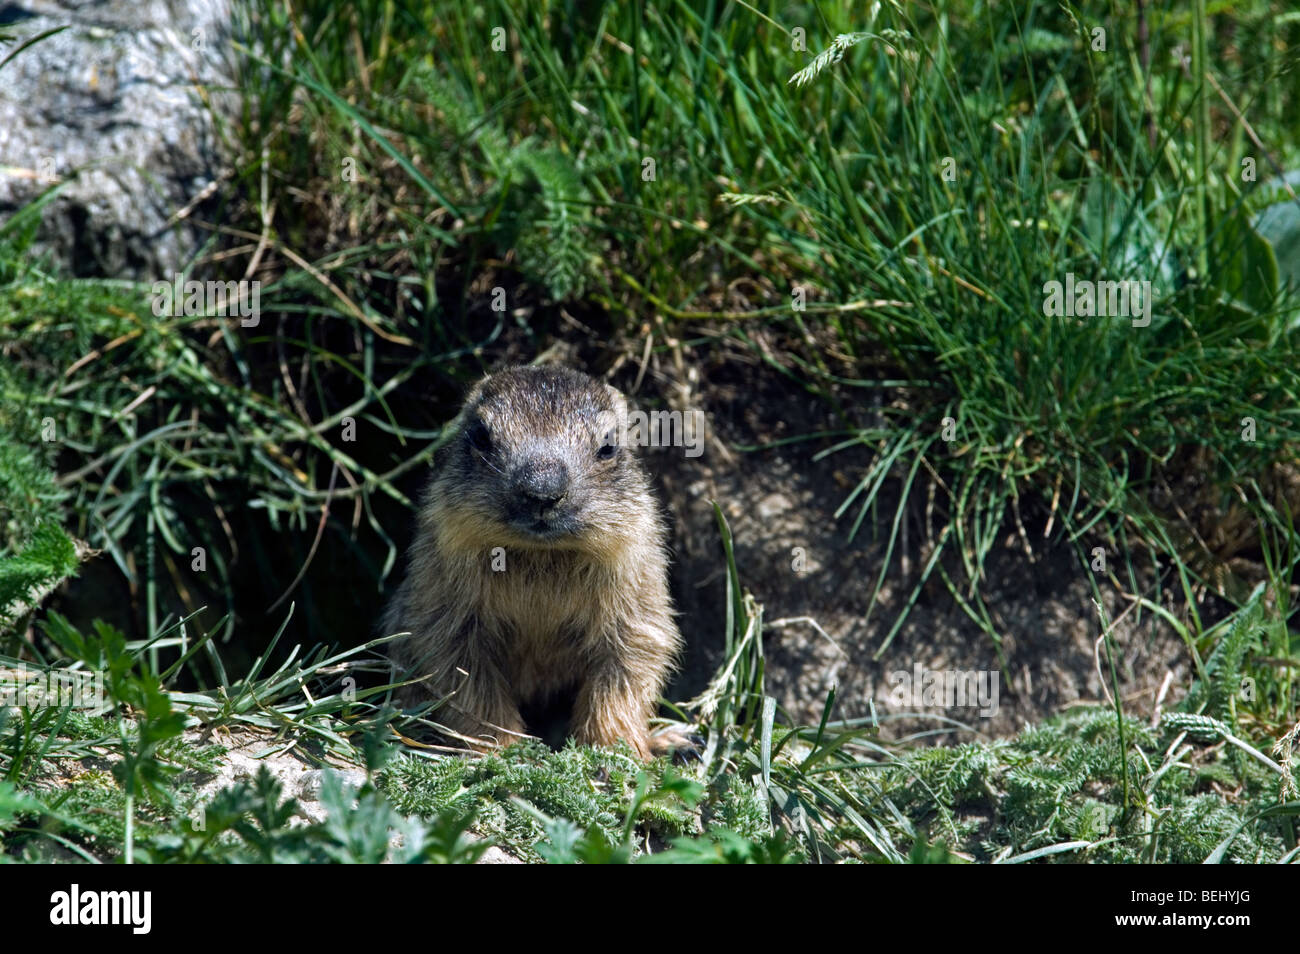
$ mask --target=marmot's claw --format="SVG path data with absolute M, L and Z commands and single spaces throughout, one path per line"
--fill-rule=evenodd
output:
M 670 729 L 652 738 L 652 746 L 657 754 L 671 754 L 674 763 L 680 765 L 701 760 L 705 739 L 698 733 L 676 729 Z
M 702 749 L 705 741 L 698 735 L 691 735 L 690 744 L 673 748 L 672 755 L 674 764 L 683 765 L 702 761 Z

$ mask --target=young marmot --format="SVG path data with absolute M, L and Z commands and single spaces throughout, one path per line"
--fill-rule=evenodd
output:
M 628 407 L 620 391 L 562 367 L 514 367 L 486 377 L 472 389 L 437 460 L 436 473 L 422 501 L 407 573 L 382 620 L 385 633 L 410 632 L 392 644 L 391 654 L 402 677 L 420 679 L 403 692 L 404 701 L 447 700 L 432 717 L 482 748 L 511 742 L 527 729 L 520 708 L 572 696 L 571 733 L 579 743 L 609 745 L 623 738 L 644 759 L 690 742 L 682 735 L 651 737 L 648 723 L 681 646 L 668 589 L 664 527 L 645 472 L 631 450 L 619 442 Z

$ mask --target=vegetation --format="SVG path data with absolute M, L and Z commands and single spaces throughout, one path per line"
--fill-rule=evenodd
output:
M 0 708 L 0 830 L 6 859 L 470 861 L 493 840 L 521 859 L 552 861 L 1294 861 L 1300 653 L 1293 631 L 1300 497 L 1300 302 L 1287 280 L 1300 274 L 1300 202 L 1279 177 L 1300 158 L 1299 18 L 1278 3 L 1114 4 L 787 4 L 709 0 L 620 5 L 369 0 L 351 4 L 258 0 L 240 6 L 245 114 L 225 131 L 236 169 L 204 268 L 261 281 L 261 319 L 252 326 L 204 312 L 159 316 L 148 286 L 63 278 L 27 252 L 48 194 L 0 227 L 0 674 L 73 667 L 107 673 L 101 708 Z M 1071 711 L 1011 738 L 923 748 L 924 736 L 885 740 L 878 720 L 839 721 L 831 694 L 819 726 L 791 725 L 765 691 L 762 616 L 719 518 L 729 589 L 724 666 L 703 696 L 679 707 L 709 738 L 698 766 L 637 768 L 624 753 L 524 745 L 488 759 L 451 758 L 401 742 L 414 718 L 391 709 L 368 623 L 400 550 L 395 538 L 460 385 L 503 358 L 531 357 L 565 339 L 616 356 L 688 363 L 724 344 L 751 349 L 764 372 L 829 403 L 842 425 L 835 434 L 803 434 L 822 461 L 857 445 L 875 453 L 840 505 L 848 532 L 878 532 L 894 554 L 910 497 L 934 493 L 934 548 L 905 607 L 879 625 L 883 654 L 924 584 L 934 576 L 1001 649 L 979 585 L 986 556 L 1034 507 L 1095 573 L 1184 638 L 1194 678 L 1155 724 L 1122 703 Z M 365 773 L 360 790 L 321 782 L 322 821 L 291 824 L 296 805 L 269 773 L 200 795 L 224 756 L 217 729 Z M 1052 313 L 1049 282 L 1135 282 L 1133 315 Z M 91 598 L 57 613 L 39 608 L 81 565 Z M 1174 619 L 1152 590 L 1173 582 L 1189 613 Z M 1234 608 L 1216 621 L 1196 608 L 1207 590 Z M 1107 622 L 1102 663 L 1110 681 L 1118 652 Z M 885 486 L 901 488 L 895 513 L 880 513 Z M 1263 566 L 1262 583 L 1236 569 L 1243 555 Z

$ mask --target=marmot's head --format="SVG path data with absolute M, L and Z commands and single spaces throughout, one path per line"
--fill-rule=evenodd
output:
M 435 490 L 440 511 L 458 524 L 454 532 L 466 544 L 466 534 L 480 530 L 479 546 L 494 546 L 501 542 L 528 548 L 585 549 L 604 553 L 623 549 L 629 536 L 647 533 L 648 483 L 638 461 L 620 439 L 628 410 L 622 393 L 577 371 L 557 366 L 512 367 L 482 379 L 471 391 L 442 455 Z

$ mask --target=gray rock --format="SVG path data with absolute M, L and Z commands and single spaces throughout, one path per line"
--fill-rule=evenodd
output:
M 497 846 L 491 846 L 484 853 L 477 862 L 479 864 L 524 864 L 522 860 L 510 854 L 503 849 Z
M 0 30 L 17 38 L 0 52 L 0 60 L 26 40 L 61 25 L 69 28 L 22 51 L 0 69 L 0 222 L 58 183 L 62 185 L 57 197 L 46 210 L 31 250 L 49 253 L 72 274 L 157 280 L 183 268 L 211 233 L 196 228 L 190 218 L 177 215 L 206 192 L 210 203 L 223 168 L 216 116 L 232 116 L 235 105 L 229 0 L 26 0 L 0 7 Z

